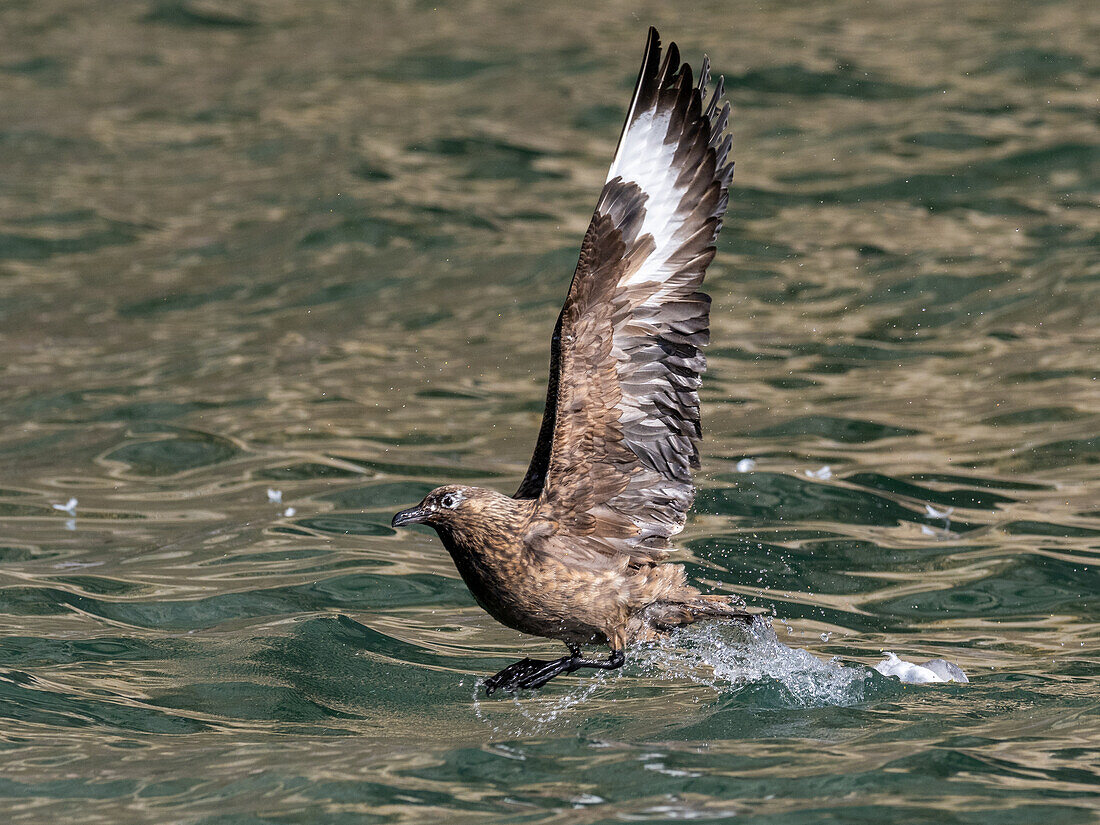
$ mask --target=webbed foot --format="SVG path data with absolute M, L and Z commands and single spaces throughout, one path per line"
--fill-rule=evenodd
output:
M 550 661 L 525 658 L 483 681 L 487 697 L 499 689 L 512 692 L 522 689 L 538 689 L 560 674 L 573 672 L 581 668 L 616 669 L 623 665 L 625 657 L 621 650 L 612 650 L 607 661 L 595 661 L 583 660 L 578 649 L 572 649 L 570 655 Z
M 499 689 L 511 692 L 526 687 L 525 681 L 554 662 L 524 658 L 483 681 L 487 697 Z

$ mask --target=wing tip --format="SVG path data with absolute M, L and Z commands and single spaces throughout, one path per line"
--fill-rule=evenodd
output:
M 606 181 L 621 173 L 628 133 L 637 119 L 647 112 L 668 111 L 672 128 L 677 132 L 681 140 L 688 140 L 690 135 L 706 134 L 705 142 L 714 153 L 716 174 L 715 178 L 728 188 L 731 168 L 727 161 L 731 142 L 728 131 L 730 104 L 726 98 L 724 76 L 719 75 L 712 86 L 711 63 L 709 56 L 704 53 L 696 80 L 691 64 L 681 61 L 680 50 L 674 41 L 668 43 L 662 56 L 660 35 L 656 27 L 650 25 L 641 66 Z

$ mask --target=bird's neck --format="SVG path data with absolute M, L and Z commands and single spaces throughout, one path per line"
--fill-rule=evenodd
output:
M 503 495 L 494 497 L 463 518 L 437 528 L 442 542 L 457 563 L 467 560 L 475 560 L 487 554 L 514 552 L 525 534 L 536 505 L 535 500 L 518 500 Z

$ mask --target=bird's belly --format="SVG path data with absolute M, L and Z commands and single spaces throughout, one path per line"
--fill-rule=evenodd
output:
M 520 604 L 495 599 L 491 594 L 486 597 L 472 591 L 480 606 L 498 621 L 507 626 L 527 634 L 557 639 L 576 644 L 593 644 L 606 642 L 606 635 L 589 618 L 583 615 L 548 609 L 543 605 L 533 601 Z
M 612 601 L 605 592 L 600 600 L 592 598 L 592 594 L 554 577 L 537 565 L 491 565 L 484 559 L 474 560 L 455 557 L 455 563 L 465 583 L 480 606 L 502 624 L 528 634 L 563 640 L 571 644 L 606 643 L 604 628 L 612 625 L 600 608 L 602 603 Z

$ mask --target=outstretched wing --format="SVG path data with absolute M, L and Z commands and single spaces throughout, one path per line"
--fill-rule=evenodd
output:
M 704 59 L 697 86 L 688 64 L 681 65 L 676 44 L 670 44 L 662 63 L 659 35 L 651 28 L 643 63 L 617 151 L 582 247 L 579 262 L 553 337 L 547 403 L 536 451 L 516 498 L 539 498 L 539 519 L 556 525 L 552 533 L 590 538 L 579 543 L 642 561 L 662 559 L 669 537 L 681 531 L 694 496 L 691 468 L 698 465 L 700 375 L 706 367 L 701 349 L 708 342 L 710 297 L 699 291 L 725 211 L 733 164 L 727 161 L 731 140 L 725 132 L 730 106 L 722 100 L 722 79 L 706 101 L 710 64 Z

